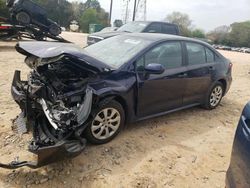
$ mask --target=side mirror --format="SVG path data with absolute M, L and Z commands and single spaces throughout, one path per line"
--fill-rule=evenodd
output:
M 145 71 L 150 74 L 162 74 L 165 70 L 165 69 L 161 64 L 153 63 L 152 64 L 148 64 L 145 68 Z

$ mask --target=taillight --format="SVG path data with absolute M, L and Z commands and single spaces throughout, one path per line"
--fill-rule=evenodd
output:
M 233 67 L 233 63 L 230 62 L 229 64 L 229 68 L 232 68 Z
M 233 63 L 229 62 L 228 72 L 231 72 L 232 71 Z
M 0 26 L 0 29 L 9 29 L 11 27 L 7 26 Z

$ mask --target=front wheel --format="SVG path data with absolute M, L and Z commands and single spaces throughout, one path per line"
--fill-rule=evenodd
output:
M 219 105 L 221 101 L 223 96 L 224 90 L 223 84 L 221 82 L 217 82 L 212 88 L 210 91 L 205 103 L 205 108 L 210 109 L 214 109 Z
M 103 144 L 108 142 L 112 140 L 120 131 L 124 125 L 125 121 L 125 114 L 123 108 L 120 103 L 119 103 L 115 101 L 112 101 L 106 104 L 104 103 L 97 109 L 95 114 L 92 120 L 89 124 L 85 131 L 85 135 L 88 141 L 93 144 Z

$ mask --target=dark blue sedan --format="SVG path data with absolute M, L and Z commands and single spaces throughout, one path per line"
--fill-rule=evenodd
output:
M 20 71 L 16 71 L 12 87 L 12 95 L 23 111 L 17 120 L 17 129 L 26 132 L 31 125 L 34 135 L 29 150 L 37 154 L 44 155 L 47 157 L 39 157 L 48 159 L 48 150 L 71 153 L 66 156 L 74 155 L 84 148 L 85 139 L 94 144 L 103 144 L 113 139 L 121 130 L 125 124 L 162 115 L 179 110 L 201 105 L 208 109 L 215 109 L 229 89 L 232 81 L 231 73 L 232 65 L 228 60 L 206 43 L 197 40 L 171 35 L 138 33 L 122 35 L 107 39 L 83 49 L 77 47 L 71 44 L 67 44 L 48 42 L 34 42 L 18 43 L 17 51 L 27 56 L 25 62 L 32 70 L 28 81 L 20 81 Z M 52 161 L 52 157 L 45 162 L 39 164 L 45 164 Z M 59 159 L 61 155 L 54 155 L 54 159 Z
M 227 172 L 226 181 L 226 188 L 249 188 L 250 186 L 250 157 L 249 159 L 250 153 L 250 101 L 245 107 L 240 118 L 239 123 L 237 128 L 233 145 L 233 147 L 230 166 Z

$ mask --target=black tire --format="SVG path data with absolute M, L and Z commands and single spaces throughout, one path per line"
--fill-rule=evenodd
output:
M 28 15 L 27 13 L 22 11 L 22 12 L 17 13 L 16 16 L 16 20 L 20 23 L 24 25 L 26 25 L 30 24 L 31 20 L 30 15 L 29 17 L 29 13 Z
M 224 88 L 223 84 L 220 82 L 216 82 L 213 86 L 208 93 L 204 106 L 206 109 L 211 110 L 216 108 L 220 103 L 223 97 L 225 89 Z M 217 90 L 218 92 L 215 91 Z
M 113 100 L 107 103 L 104 99 L 104 101 L 100 103 L 99 107 L 96 109 L 95 110 L 92 115 L 93 117 L 90 122 L 86 129 L 85 128 L 84 135 L 85 137 L 90 143 L 95 144 L 104 144 L 110 141 L 117 136 L 124 126 L 125 122 L 125 115 L 124 110 L 121 104 Z M 106 138 L 97 138 L 98 137 L 94 134 L 98 134 L 99 132 L 106 133 L 106 129 L 111 130 L 112 130 L 107 123 L 107 122 L 102 123 L 101 127 L 93 131 L 93 129 L 101 125 L 95 125 L 96 121 L 95 119 L 98 115 L 99 118 L 102 114 L 102 111 L 106 109 L 114 109 L 119 113 L 120 117 L 119 125 L 116 131 L 110 136 Z M 119 116 L 117 115 L 114 119 L 115 119 Z M 105 126 L 104 131 L 102 128 Z M 112 111 L 110 112 L 106 112 L 108 113 L 112 113 Z M 112 117 L 109 119 L 112 120 Z M 102 135 L 99 136 L 102 137 Z M 107 121 L 109 120 L 104 120 Z
M 49 29 L 49 33 L 55 36 L 59 36 L 57 35 L 61 34 L 61 28 L 56 25 L 52 24 L 53 25 L 50 25 Z

